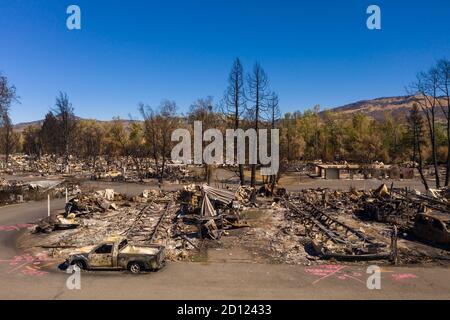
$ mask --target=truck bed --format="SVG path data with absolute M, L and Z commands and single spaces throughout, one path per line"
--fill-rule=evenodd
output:
M 120 254 L 140 254 L 153 255 L 157 255 L 158 253 L 161 249 L 158 247 L 147 246 L 143 246 L 127 245 L 121 252 L 120 250 Z

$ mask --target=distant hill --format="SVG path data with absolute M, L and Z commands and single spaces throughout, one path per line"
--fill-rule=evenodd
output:
M 27 122 L 19 123 L 14 125 L 14 129 L 20 132 L 21 132 L 25 129 L 24 128 L 30 125 L 37 126 L 42 126 L 43 120 L 36 120 L 38 121 Z
M 362 113 L 377 120 L 383 120 L 385 112 L 390 112 L 395 119 L 404 120 L 409 113 L 414 103 L 418 103 L 421 99 L 416 96 L 398 96 L 396 97 L 386 97 L 360 101 L 342 106 L 331 109 L 330 110 L 343 115 L 351 115 L 355 113 Z M 43 120 L 38 120 L 36 121 L 16 124 L 14 127 L 17 131 L 21 132 L 27 125 L 42 125 Z M 444 121 L 444 114 L 439 106 L 437 109 L 437 121 Z M 134 122 L 140 122 L 140 120 L 129 120 L 121 119 L 126 129 Z M 101 123 L 107 123 L 113 120 L 107 121 L 95 120 Z M 82 120 L 86 120 L 88 119 L 77 118 Z
M 383 120 L 385 112 L 390 112 L 395 119 L 401 120 L 406 118 L 412 108 L 414 103 L 418 103 L 421 99 L 416 96 L 398 96 L 396 97 L 386 97 L 369 100 L 364 100 L 331 109 L 333 111 L 340 114 L 347 114 L 362 113 L 378 120 Z M 444 120 L 444 114 L 439 106 L 437 109 L 437 115 L 438 121 Z

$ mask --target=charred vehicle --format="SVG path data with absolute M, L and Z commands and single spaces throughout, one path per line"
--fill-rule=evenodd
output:
M 450 249 L 450 214 L 444 213 L 435 212 L 433 213 L 421 213 L 417 215 L 414 226 L 414 233 L 418 238 L 438 244 Z
M 77 265 L 80 269 L 91 270 L 128 270 L 133 273 L 137 274 L 145 270 L 157 270 L 163 267 L 165 254 L 165 247 L 160 245 L 152 245 L 138 246 L 129 244 L 127 239 L 123 237 L 113 237 L 99 244 L 81 248 L 77 251 L 70 254 L 68 258 L 60 268 L 63 269 L 71 265 Z

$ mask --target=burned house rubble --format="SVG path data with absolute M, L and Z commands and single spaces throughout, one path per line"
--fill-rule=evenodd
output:
M 326 261 L 345 261 L 349 262 L 374 261 L 397 264 L 432 262 L 445 262 L 449 260 L 449 204 L 447 198 L 423 195 L 415 191 L 391 188 L 381 185 L 378 189 L 369 191 L 335 191 L 327 189 L 311 189 L 288 193 L 284 188 L 266 186 L 258 190 L 244 186 L 220 189 L 204 184 L 200 185 L 190 184 L 177 191 L 146 190 L 135 196 L 128 196 L 109 189 L 80 194 L 70 198 L 62 212 L 39 221 L 29 233 L 28 245 L 46 249 L 56 259 L 62 259 L 75 250 L 100 243 L 111 237 L 120 237 L 137 246 L 159 245 L 164 249 L 165 261 L 192 260 L 207 249 L 233 243 L 278 263 L 301 264 L 322 263 Z
M 71 199 L 66 205 L 64 212 L 41 220 L 33 229 L 33 243 L 39 247 L 50 249 L 53 257 L 63 257 L 75 249 L 93 245 L 100 242 L 109 237 L 119 236 L 124 237 L 131 243 L 137 245 L 159 244 L 164 246 L 166 259 L 171 261 L 188 259 L 203 246 L 205 241 L 220 239 L 226 229 L 249 227 L 241 218 L 239 213 L 248 203 L 250 193 L 247 188 L 241 187 L 235 192 L 228 190 L 218 189 L 207 186 L 190 185 L 180 191 L 168 192 L 163 192 L 159 190 L 146 190 L 137 196 L 131 197 L 120 194 L 108 189 L 86 194 L 81 194 Z
M 394 263 L 425 259 L 448 260 L 448 256 L 450 227 L 449 223 L 450 213 L 447 201 L 421 195 L 420 193 L 407 190 L 389 188 L 385 185 L 381 185 L 378 189 L 366 192 L 354 190 L 346 192 L 323 189 L 305 190 L 284 200 L 284 204 L 287 209 L 286 219 L 301 224 L 304 229 L 304 233 L 310 240 L 310 244 L 315 253 L 325 259 L 348 260 L 388 260 Z M 427 252 L 426 246 L 422 246 L 422 250 L 410 250 L 416 242 L 430 245 L 434 248 Z
M 132 159 L 131 157 L 117 157 L 113 159 L 103 156 L 99 156 L 93 161 L 70 155 L 69 160 L 66 164 L 64 157 L 53 155 L 43 155 L 40 157 L 35 157 L 22 154 L 11 155 L 8 163 L 0 162 L 0 173 L 11 175 L 15 175 L 28 174 L 45 177 L 60 176 L 85 178 L 93 180 L 97 180 L 117 182 L 141 182 L 150 179 L 154 179 L 159 177 L 159 172 L 154 160 L 147 158 Z M 165 165 L 163 178 L 169 181 L 183 183 L 200 181 L 202 176 L 190 171 L 187 165 L 168 161 Z
M 60 179 L 32 181 L 12 180 L 0 179 L 0 206 L 3 205 L 18 203 L 26 201 L 40 200 L 45 199 L 49 195 L 53 198 L 62 198 L 66 196 L 66 193 L 69 196 L 75 195 L 81 192 L 80 188 L 76 183 Z
M 300 264 L 305 265 L 325 263 L 332 261 L 341 263 L 414 264 L 434 263 L 445 264 L 450 260 L 448 236 L 450 230 L 448 223 L 450 214 L 445 200 L 425 196 L 416 191 L 391 188 L 383 185 L 374 190 L 364 191 L 352 189 L 348 191 L 339 191 L 321 188 L 317 189 L 305 189 L 298 192 L 292 192 L 284 196 L 266 197 L 258 199 L 259 207 L 244 212 L 244 218 L 250 214 L 260 216 L 259 221 L 249 220 L 251 227 L 241 235 L 236 243 L 243 245 L 252 253 L 262 255 L 277 263 Z

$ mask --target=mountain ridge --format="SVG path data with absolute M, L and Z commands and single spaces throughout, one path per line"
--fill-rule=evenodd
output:
M 385 113 L 390 112 L 393 118 L 397 120 L 405 120 L 409 113 L 415 103 L 419 104 L 423 99 L 418 96 L 410 95 L 403 96 L 383 97 L 372 99 L 362 100 L 334 108 L 327 109 L 339 114 L 346 115 L 356 113 L 362 113 L 374 119 L 381 121 L 385 119 Z M 443 121 L 445 117 L 440 107 L 437 107 L 436 112 L 437 121 Z
M 393 118 L 399 120 L 405 120 L 414 103 L 419 103 L 421 99 L 420 97 L 411 95 L 407 95 L 403 96 L 383 97 L 378 98 L 362 100 L 351 103 L 345 105 L 327 109 L 321 112 L 321 114 L 327 111 L 331 111 L 343 115 L 348 115 L 356 113 L 362 113 L 374 119 L 381 121 L 385 119 L 385 113 L 390 112 Z M 14 125 L 15 130 L 22 131 L 27 125 L 42 125 L 44 119 L 39 120 L 19 123 Z M 442 110 L 438 106 L 436 115 L 438 121 L 444 121 L 444 116 Z M 140 122 L 143 120 L 118 119 L 121 121 L 127 126 L 134 122 Z M 114 119 L 108 120 L 84 119 L 84 118 L 77 117 L 77 119 L 84 120 L 94 120 L 104 124 L 112 121 Z

